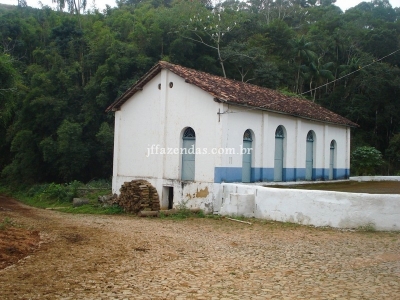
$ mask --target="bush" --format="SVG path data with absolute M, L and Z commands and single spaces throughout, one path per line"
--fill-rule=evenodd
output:
M 41 200 L 57 200 L 63 202 L 72 202 L 73 198 L 78 197 L 78 188 L 83 184 L 76 180 L 66 184 L 60 184 L 52 183 L 45 185 L 33 186 L 28 192 L 28 196 L 35 197 Z
M 363 176 L 364 175 L 377 175 L 377 169 L 384 163 L 381 152 L 376 149 L 376 148 L 368 146 L 363 146 L 355 149 L 351 154 L 351 170 L 353 170 L 357 176 L 359 175 Z

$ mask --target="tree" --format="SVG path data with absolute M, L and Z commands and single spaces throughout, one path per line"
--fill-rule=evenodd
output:
M 16 92 L 16 88 L 19 75 L 17 71 L 13 65 L 13 58 L 8 54 L 0 54 L 0 112 L 4 109 L 7 104 L 8 97 L 12 97 L 13 93 Z M 0 117 L 1 119 L 1 114 Z
M 89 153 L 87 147 L 88 145 L 83 142 L 82 135 L 82 129 L 80 124 L 64 120 L 57 130 L 57 138 L 48 137 L 44 139 L 39 143 L 43 154 L 43 160 L 51 166 L 57 171 L 56 174 L 50 174 L 53 176 L 59 176 L 64 181 L 68 182 L 77 179 L 84 179 L 85 177 L 83 173 L 88 162 L 89 158 Z
M 21 87 L 20 81 L 20 77 L 17 70 L 13 64 L 13 58 L 7 54 L 0 54 L 0 141 L 2 141 L 0 144 L 0 170 L 8 163 L 8 159 L 10 155 L 9 150 L 10 145 L 7 136 L 7 129 L 10 124 L 11 123 L 18 105 L 18 87 Z
M 64 10 L 65 6 L 67 6 L 67 10 L 72 14 L 75 14 L 79 15 L 80 13 L 85 11 L 87 3 L 87 0 L 52 0 L 53 2 L 58 4 L 58 7 L 61 11 Z
M 18 7 L 27 7 L 27 1 L 25 0 L 18 0 Z
M 390 165 L 389 166 L 389 174 L 391 170 L 392 169 L 398 175 L 400 175 L 400 133 L 396 133 L 390 140 L 389 145 L 385 152 L 385 154 L 388 159 Z
M 7 178 L 8 181 L 12 183 L 21 183 L 30 184 L 42 179 L 41 174 L 41 161 L 37 154 L 38 152 L 37 143 L 34 135 L 31 130 L 20 130 L 12 140 L 10 151 L 13 153 L 13 158 L 10 164 L 7 165 L 2 171 L 1 175 Z
M 313 62 L 316 58 L 317 56 L 316 54 L 312 49 L 313 42 L 308 42 L 306 41 L 304 36 L 301 37 L 301 38 L 293 41 L 293 47 L 295 54 L 294 62 L 295 61 L 297 65 L 297 72 L 295 81 L 296 85 L 294 91 L 296 93 L 301 93 L 300 83 L 301 71 L 303 65 L 309 63 Z
M 322 57 L 320 57 L 316 62 L 312 62 L 307 66 L 304 67 L 305 73 L 305 78 L 309 79 L 310 93 L 313 98 L 313 102 L 315 102 L 317 92 L 319 91 L 318 86 L 323 83 L 324 79 L 329 81 L 334 79 L 334 77 L 331 71 L 330 70 L 334 66 L 333 62 L 328 62 L 323 64 L 321 63 L 322 59 Z M 315 83 L 315 88 L 313 88 L 313 83 Z
M 181 32 L 179 32 L 182 37 L 199 43 L 216 51 L 219 63 L 220 63 L 223 75 L 226 79 L 226 74 L 224 62 L 227 59 L 222 56 L 221 48 L 226 35 L 232 32 L 232 31 L 237 25 L 233 11 L 233 10 L 221 7 L 208 11 L 203 7 L 199 7 L 197 11 L 193 16 L 189 17 L 189 21 L 187 25 L 183 27 Z

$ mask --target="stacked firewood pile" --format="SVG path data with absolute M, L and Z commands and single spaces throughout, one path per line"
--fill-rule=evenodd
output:
M 120 194 L 117 200 L 118 205 L 124 208 L 125 212 L 134 213 L 138 213 L 142 211 L 160 211 L 160 204 L 159 197 L 157 191 L 148 181 L 144 180 L 134 180 L 130 182 L 125 182 L 120 189 Z

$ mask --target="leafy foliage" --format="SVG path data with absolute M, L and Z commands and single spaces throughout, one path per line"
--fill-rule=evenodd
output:
M 78 196 L 78 187 L 82 186 L 82 182 L 74 181 L 67 184 L 60 184 L 52 183 L 47 185 L 43 185 L 38 187 L 33 187 L 27 192 L 34 197 L 36 197 L 39 201 L 48 200 L 66 202 L 72 202 L 73 198 Z
M 388 148 L 386 150 L 386 155 L 389 161 L 391 169 L 396 170 L 398 170 L 399 175 L 400 173 L 400 133 L 394 135 L 390 141 L 389 144 Z
M 383 164 L 382 153 L 373 147 L 367 146 L 363 146 L 355 149 L 351 154 L 351 168 L 355 173 L 355 175 L 375 175 L 377 172 L 377 168 Z

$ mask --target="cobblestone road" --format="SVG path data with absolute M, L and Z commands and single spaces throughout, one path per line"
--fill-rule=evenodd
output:
M 0 212 L 0 216 L 5 216 L 41 232 L 42 244 L 32 255 L 7 268 L 0 271 L 0 299 L 253 299 L 400 299 L 400 233 L 353 232 L 311 228 L 289 224 L 256 221 L 252 226 L 223 219 L 197 219 L 178 221 L 163 219 L 141 219 L 128 216 L 102 216 L 74 215 L 45 210 L 29 209 L 29 214 L 20 215 L 17 211 Z

